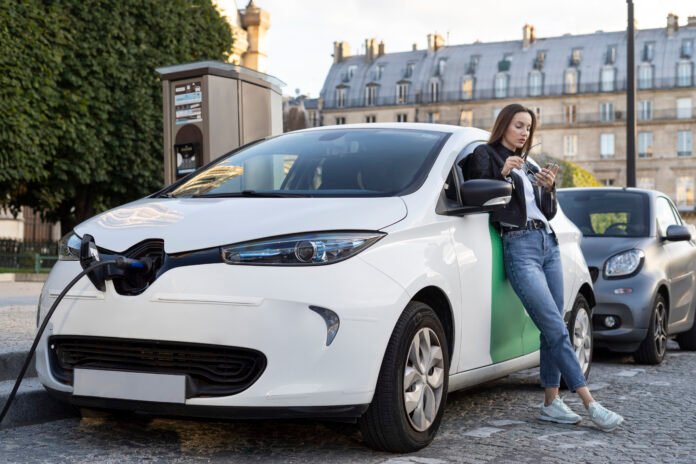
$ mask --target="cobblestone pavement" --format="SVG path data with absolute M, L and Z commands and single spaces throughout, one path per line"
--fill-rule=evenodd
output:
M 537 384 L 537 370 L 529 370 L 471 390 L 456 392 L 449 396 L 445 418 L 434 442 L 420 452 L 408 455 L 395 455 L 373 451 L 362 445 L 357 427 L 352 425 L 310 421 L 231 422 L 142 418 L 130 415 L 71 419 L 0 431 L 0 461 L 10 463 L 86 463 L 197 462 L 370 463 L 400 464 L 483 463 L 594 463 L 696 463 L 696 384 L 693 373 L 696 369 L 696 353 L 681 352 L 672 343 L 665 363 L 659 366 L 634 365 L 630 357 L 603 353 L 592 367 L 591 386 L 597 399 L 624 415 L 626 423 L 614 433 L 602 433 L 590 423 L 575 395 L 568 394 L 565 401 L 586 418 L 577 426 L 564 426 L 538 422 L 535 415 L 542 393 Z

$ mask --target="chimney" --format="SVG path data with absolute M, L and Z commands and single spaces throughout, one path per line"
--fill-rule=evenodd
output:
M 672 13 L 669 13 L 667 17 L 667 36 L 671 38 L 674 34 L 674 33 L 678 31 L 679 27 L 678 20 L 678 16 Z
M 443 37 L 439 34 L 435 33 L 436 34 L 428 34 L 427 38 L 428 46 L 428 51 L 432 51 L 436 52 L 436 51 L 444 46 L 445 42 Z
M 534 43 L 536 38 L 535 34 L 535 30 L 534 26 L 527 24 L 523 25 L 523 49 L 527 49 L 533 43 Z
M 340 63 L 350 56 L 350 47 L 348 42 L 340 41 L 342 42 L 334 42 L 334 51 L 333 56 L 334 60 L 334 64 Z
M 373 61 L 377 56 L 378 52 L 378 46 L 377 42 L 375 38 L 365 39 L 366 59 L 369 62 Z
M 412 51 L 416 51 L 418 50 L 417 43 L 413 43 L 412 47 Z
M 696 27 L 696 16 L 689 16 L 687 20 L 687 27 Z
M 380 41 L 378 48 L 378 56 L 380 57 L 385 55 L 385 46 L 384 41 Z

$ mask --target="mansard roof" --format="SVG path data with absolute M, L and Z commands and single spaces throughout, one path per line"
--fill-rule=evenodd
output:
M 336 87 L 346 86 L 346 106 L 364 106 L 365 86 L 370 83 L 380 84 L 376 105 L 395 104 L 397 82 L 409 81 L 408 102 L 427 101 L 430 83 L 438 80 L 441 94 L 440 100 L 459 100 L 464 76 L 471 75 L 475 78 L 475 98 L 492 98 L 495 76 L 506 66 L 498 64 L 506 58 L 510 63 L 508 73 L 509 97 L 527 97 L 530 72 L 534 71 L 536 66 L 543 75 L 543 95 L 562 95 L 564 75 L 567 69 L 574 68 L 579 72 L 579 93 L 598 91 L 602 67 L 613 66 L 616 71 L 616 91 L 625 88 L 627 33 L 623 32 L 597 32 L 592 34 L 539 38 L 524 48 L 522 40 L 445 46 L 435 51 L 419 50 L 384 54 L 369 62 L 365 55 L 349 57 L 331 66 L 321 92 L 325 108 L 336 107 Z M 645 43 L 654 42 L 654 57 L 651 62 L 654 69 L 654 88 L 674 87 L 684 38 L 692 40 L 696 50 L 696 26 L 683 26 L 669 37 L 665 28 L 637 30 L 635 41 L 635 64 L 642 64 Z M 581 49 L 581 58 L 577 66 L 570 65 L 573 49 Z M 606 59 L 610 46 L 616 46 L 614 63 Z M 541 52 L 545 55 L 542 66 L 535 64 Z M 474 56 L 478 56 L 478 63 L 473 70 L 471 63 Z M 413 66 L 412 74 L 408 75 L 407 68 L 412 62 Z M 445 61 L 444 70 L 440 75 L 441 59 Z M 688 61 L 693 63 L 693 57 L 688 57 Z

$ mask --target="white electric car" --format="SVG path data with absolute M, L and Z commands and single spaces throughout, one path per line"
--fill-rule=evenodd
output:
M 489 210 L 504 207 L 510 198 L 510 183 L 492 180 L 464 180 L 459 163 L 489 136 L 480 129 L 425 124 L 370 124 L 316 128 L 277 136 L 238 149 L 150 197 L 110 210 L 82 223 L 63 240 L 61 255 L 42 290 L 38 317 L 41 321 L 58 294 L 82 269 L 79 259 L 81 239 L 92 235 L 103 261 L 121 256 L 148 261 L 152 269 L 108 278 L 103 292 L 86 277 L 77 282 L 57 308 L 40 343 L 35 360 L 41 381 L 50 392 L 78 406 L 197 416 L 252 417 L 315 417 L 359 420 L 365 441 L 374 448 L 408 452 L 430 444 L 441 422 L 447 393 L 538 365 L 539 334 L 504 276 L 500 236 L 489 224 Z M 590 369 L 592 341 L 590 314 L 594 301 L 591 279 L 579 245 L 580 231 L 559 211 L 552 223 L 562 249 L 566 316 L 574 346 L 586 373 Z

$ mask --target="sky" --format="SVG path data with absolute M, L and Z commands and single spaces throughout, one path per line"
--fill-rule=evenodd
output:
M 566 34 L 586 34 L 601 30 L 607 32 L 625 30 L 627 23 L 627 0 L 346 0 L 254 0 L 257 6 L 270 12 L 271 27 L 268 33 L 269 73 L 285 82 L 283 94 L 294 95 L 297 90 L 312 97 L 318 97 L 325 78 L 332 64 L 333 41 L 348 41 L 353 55 L 362 54 L 365 39 L 373 37 L 385 41 L 386 53 L 410 50 L 415 42 L 420 50 L 426 48 L 427 34 L 438 33 L 445 37 L 448 44 L 464 44 L 476 41 L 489 42 L 521 39 L 524 23 L 535 26 L 536 37 L 551 37 Z M 634 12 L 638 28 L 666 28 L 666 16 L 671 12 L 679 16 L 679 26 L 685 26 L 688 16 L 696 16 L 696 0 L 634 0 Z M 240 9 L 246 6 L 247 0 L 236 0 Z

